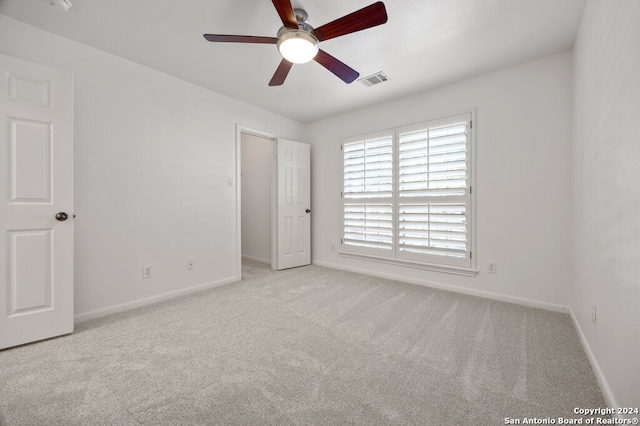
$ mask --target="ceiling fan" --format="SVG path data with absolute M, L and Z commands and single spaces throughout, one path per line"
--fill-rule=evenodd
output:
M 245 43 L 276 44 L 283 58 L 268 86 L 275 86 L 282 85 L 294 63 L 303 63 L 314 60 L 348 84 L 358 78 L 359 73 L 318 47 L 320 42 L 383 24 L 387 22 L 387 16 L 384 4 L 380 1 L 314 29 L 306 21 L 308 17 L 307 13 L 301 9 L 294 9 L 289 0 L 272 0 L 278 14 L 284 25 L 277 33 L 276 37 L 211 34 L 203 34 L 205 39 L 212 42 L 226 42 Z

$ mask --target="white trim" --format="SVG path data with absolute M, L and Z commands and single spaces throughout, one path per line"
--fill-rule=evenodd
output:
M 579 337 L 583 349 L 590 363 L 601 390 L 602 390 L 605 401 L 608 407 L 618 408 L 618 404 L 616 402 L 611 389 L 605 377 L 603 372 L 598 363 L 592 351 L 584 333 L 576 317 L 571 308 L 569 308 L 569 314 Z M 618 415 L 617 417 L 622 419 L 623 417 Z
M 270 169 L 270 204 L 271 230 L 270 261 L 270 265 L 273 270 L 278 270 L 278 212 L 277 208 L 278 184 L 277 156 L 278 152 L 277 138 L 275 136 L 272 140 L 272 147 Z
M 457 286 L 439 283 L 433 281 L 410 278 L 393 274 L 374 271 L 327 262 L 317 261 L 312 259 L 312 264 L 325 267 L 353 272 L 376 277 L 404 282 L 417 285 L 464 294 L 494 300 L 555 312 L 568 313 L 569 309 L 565 306 L 536 300 L 511 296 L 479 290 L 475 290 Z
M 234 276 L 220 280 L 197 285 L 187 288 L 168 292 L 146 298 L 144 298 L 105 308 L 95 310 L 75 315 L 74 318 L 74 323 L 77 323 L 98 318 L 117 313 L 133 309 L 139 307 L 175 298 L 181 296 L 197 292 L 240 281 L 240 276 Z
M 413 268 L 459 275 L 471 277 L 475 277 L 479 272 L 477 269 L 460 267 L 445 265 L 429 264 L 400 258 L 394 258 L 378 256 L 367 254 L 344 251 L 338 252 L 342 256 L 358 259 L 374 261 L 380 263 L 384 263 Z

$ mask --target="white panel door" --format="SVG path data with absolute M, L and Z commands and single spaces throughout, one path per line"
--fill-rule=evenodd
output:
M 72 77 L 70 73 L 6 56 L 0 54 L 0 349 L 73 332 L 73 170 Z
M 310 146 L 304 143 L 280 139 L 277 142 L 277 246 L 278 270 L 301 266 L 310 264 Z

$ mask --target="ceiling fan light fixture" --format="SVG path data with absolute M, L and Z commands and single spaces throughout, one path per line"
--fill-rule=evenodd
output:
M 344 63 L 319 48 L 319 42 L 342 36 L 377 26 L 386 23 L 388 19 L 384 3 L 379 0 L 370 5 L 316 28 L 306 23 L 308 15 L 303 9 L 294 8 L 290 0 L 271 0 L 283 25 L 275 37 L 252 36 L 221 34 L 202 34 L 207 41 L 214 42 L 276 44 L 279 52 L 283 56 L 268 86 L 279 86 L 283 84 L 289 72 L 294 64 L 304 63 L 314 60 L 344 82 L 349 84 L 359 77 L 359 73 Z M 55 0 L 59 1 L 71 1 L 69 0 Z
M 309 62 L 315 57 L 319 50 L 318 41 L 313 35 L 306 31 L 302 30 L 292 30 L 284 28 L 278 36 L 277 46 L 280 53 L 284 58 L 290 62 L 298 64 Z

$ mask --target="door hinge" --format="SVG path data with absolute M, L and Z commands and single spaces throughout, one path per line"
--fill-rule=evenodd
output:
M 340 145 L 340 150 L 343 151 L 343 149 L 344 145 Z
M 469 193 L 472 194 L 472 186 L 470 186 L 469 189 Z
M 473 121 L 470 121 L 470 128 L 473 128 Z
M 469 255 L 470 255 L 470 259 L 472 259 L 472 252 L 470 252 Z

